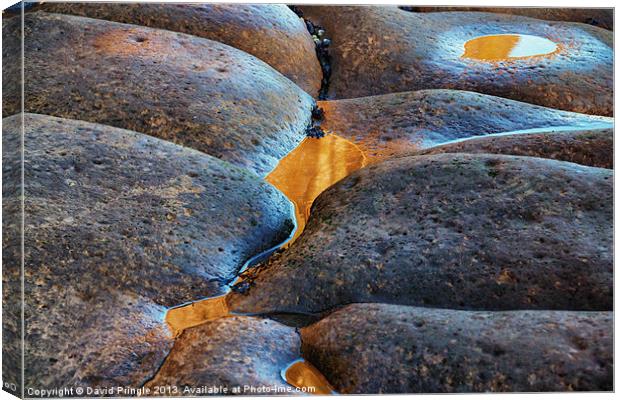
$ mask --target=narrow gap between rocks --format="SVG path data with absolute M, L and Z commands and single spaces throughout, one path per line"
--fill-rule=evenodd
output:
M 299 7 L 292 5 L 287 6 L 299 17 L 304 20 L 306 27 L 314 42 L 316 54 L 320 64 L 322 72 L 321 88 L 319 89 L 318 99 L 323 100 L 327 99 L 328 92 L 331 75 L 331 57 L 329 53 L 329 48 L 331 41 L 327 36 L 324 28 L 316 24 L 304 17 L 303 12 Z

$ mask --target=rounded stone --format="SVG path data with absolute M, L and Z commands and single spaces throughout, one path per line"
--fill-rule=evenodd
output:
M 355 172 L 326 190 L 314 201 L 310 219 L 302 235 L 285 251 L 271 258 L 267 263 L 244 273 L 242 282 L 249 290 L 231 292 L 227 298 L 232 311 L 254 313 L 320 313 L 340 305 L 361 302 L 381 302 L 430 307 L 489 310 L 529 309 L 612 310 L 613 268 L 613 171 L 541 158 L 480 154 L 440 154 L 429 156 L 405 157 L 372 165 Z
M 214 41 L 174 32 L 75 16 L 34 12 L 25 14 L 24 73 L 28 78 L 25 88 L 25 111 L 99 123 L 144 133 L 181 144 L 249 169 L 261 176 L 265 175 L 305 137 L 305 130 L 310 122 L 314 100 L 296 85 L 263 62 L 244 52 Z M 21 111 L 21 87 L 18 80 L 4 83 L 3 116 L 9 116 Z M 19 53 L 21 46 L 20 36 L 13 34 L 21 29 L 20 16 L 6 20 L 2 31 L 9 39 L 3 44 L 4 55 Z M 3 56 L 5 73 L 9 76 L 18 65 Z
M 69 14 L 157 28 L 189 34 L 220 42 L 247 52 L 262 60 L 291 80 L 312 96 L 316 96 L 320 90 L 322 75 L 321 68 L 315 53 L 315 46 L 303 20 L 294 13 L 284 4 L 163 4 L 145 3 L 125 4 L 103 3 L 45 3 L 33 8 L 54 13 Z
M 300 339 L 294 328 L 288 327 L 271 320 L 248 317 L 230 317 L 214 320 L 186 330 L 176 339 L 174 347 L 155 377 L 144 386 L 152 390 L 151 394 L 159 395 L 153 391 L 163 387 L 176 387 L 179 391 L 162 395 L 205 395 L 209 393 L 191 393 L 192 389 L 196 390 L 206 386 L 227 391 L 219 394 L 243 394 L 247 395 L 268 394 L 285 394 L 294 392 L 294 388 L 286 383 L 281 376 L 281 370 L 300 357 Z M 276 391 L 257 393 L 252 391 L 252 387 L 256 389 L 267 387 Z M 237 392 L 232 392 L 236 387 L 241 389 Z
M 416 155 L 425 155 L 445 153 L 478 153 L 515 155 L 547 158 L 576 163 L 596 167 L 613 169 L 613 129 L 600 129 L 596 130 L 560 131 L 507 135 L 490 136 L 465 140 L 438 146 L 416 153 Z
M 81 383 L 96 385 L 140 385 L 157 370 L 173 340 L 163 321 L 167 308 L 209 296 L 223 294 L 247 259 L 284 241 L 292 228 L 292 209 L 285 197 L 271 186 L 246 170 L 193 150 L 138 133 L 86 122 L 32 114 L 24 114 L 24 179 L 25 185 L 24 222 L 26 384 L 31 387 L 48 388 Z M 10 206 L 19 200 L 20 146 L 22 135 L 21 114 L 3 119 L 3 192 Z M 20 235 L 5 236 L 4 280 L 10 283 L 3 297 L 3 308 L 12 316 L 19 315 L 14 299 L 20 296 L 20 261 Z M 9 233 L 19 229 L 19 221 L 11 220 L 4 227 Z M 19 328 L 18 324 L 9 322 L 7 330 Z M 21 335 L 13 331 L 15 341 Z
M 301 329 L 303 354 L 323 372 L 341 394 L 354 394 L 488 392 L 527 392 L 610 391 L 613 387 L 613 312 L 532 311 L 482 312 L 423 308 L 382 304 L 354 304 L 340 309 L 314 325 Z
M 579 22 L 588 24 L 611 30 L 613 30 L 613 8 L 590 8 L 542 7 L 467 7 L 445 6 L 419 6 L 417 7 L 400 7 L 406 11 L 419 12 L 438 12 L 461 11 L 472 11 L 518 15 L 534 18 L 553 21 Z
M 372 161 L 385 159 L 453 141 L 487 135 L 512 132 L 523 134 L 527 132 L 548 130 L 561 131 L 581 129 L 613 128 L 614 118 L 594 116 L 552 109 L 498 97 L 465 91 L 436 89 L 397 93 L 351 99 L 324 101 L 318 103 L 325 115 L 321 125 L 323 130 L 350 140 L 360 147 Z M 612 147 L 605 152 L 611 155 Z
M 349 6 L 303 6 L 304 17 L 326 28 L 332 40 L 330 48 L 332 74 L 328 94 L 331 99 L 351 98 L 422 89 L 453 89 L 468 90 L 512 99 L 553 108 L 598 115 L 613 115 L 613 32 L 586 24 L 563 22 L 552 22 L 511 15 L 473 12 L 411 13 L 395 7 Z M 554 54 L 499 62 L 484 62 L 463 58 L 465 42 L 481 36 L 514 33 L 536 36 L 552 40 L 560 47 Z

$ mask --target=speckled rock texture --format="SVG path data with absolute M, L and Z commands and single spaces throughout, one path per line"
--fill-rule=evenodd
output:
M 386 159 L 399 154 L 408 153 L 458 139 L 515 131 L 555 127 L 569 129 L 613 128 L 613 118 L 593 116 L 557 110 L 492 96 L 466 91 L 437 89 L 397 93 L 351 99 L 318 102 L 325 114 L 321 126 L 324 131 L 334 133 L 356 143 L 372 159 Z
M 21 396 L 22 345 L 21 338 L 22 327 L 21 310 L 22 298 L 21 293 L 21 262 L 22 258 L 21 223 L 22 209 L 20 197 L 22 188 L 21 181 L 21 170 L 17 168 L 7 168 L 8 159 L 17 156 L 11 153 L 18 150 L 9 143 L 9 128 L 4 124 L 2 128 L 2 161 L 3 167 L 2 190 L 2 381 L 7 384 L 2 388 L 17 396 Z M 21 131 L 21 124 L 18 119 L 14 124 L 15 128 Z
M 214 41 L 184 34 L 126 24 L 66 15 L 33 12 L 25 14 L 25 75 L 29 78 L 25 88 L 25 111 L 95 122 L 148 134 L 196 149 L 246 168 L 262 176 L 275 167 L 278 161 L 301 141 L 310 122 L 313 99 L 296 85 L 263 62 L 244 52 Z M 3 82 L 3 117 L 20 112 L 18 81 Z M 11 37 L 11 32 L 20 29 L 20 17 L 4 20 L 3 33 L 10 39 L 4 43 L 3 54 L 19 53 L 21 42 Z M 10 70 L 17 66 L 4 60 L 3 68 Z
M 613 115 L 613 65 L 612 32 L 586 24 L 563 22 L 552 22 L 504 14 L 465 12 L 435 13 L 413 13 L 389 6 L 303 6 L 304 17 L 326 28 L 333 42 L 330 48 L 332 73 L 329 94 L 331 99 L 351 98 L 421 89 L 454 89 L 469 90 L 564 110 L 600 115 Z M 549 56 L 533 57 L 505 62 L 483 62 L 462 58 L 464 43 L 479 36 L 504 33 L 521 33 L 550 39 L 561 46 L 559 51 Z
M 228 392 L 223 394 L 282 394 L 295 389 L 282 380 L 281 370 L 300 357 L 300 340 L 296 330 L 271 320 L 248 317 L 230 317 L 216 320 L 185 330 L 177 339 L 173 349 L 156 376 L 145 386 L 155 391 L 157 387 L 168 386 L 177 386 L 180 393 L 164 393 L 171 395 L 191 395 L 190 389 L 206 386 L 227 388 Z M 243 386 L 264 387 L 276 387 L 280 392 L 253 393 Z M 241 392 L 232 393 L 235 387 L 239 387 Z
M 561 21 L 585 23 L 607 29 L 613 30 L 613 8 L 560 8 L 538 7 L 485 7 L 429 6 L 419 6 L 417 7 L 400 7 L 406 11 L 421 12 L 437 12 L 460 11 L 472 11 L 518 15 L 534 18 L 553 21 Z
M 8 144 L 8 127 L 2 125 L 2 161 L 3 169 L 2 192 L 2 356 L 2 374 L 3 390 L 20 397 L 22 393 L 21 377 L 22 363 L 21 356 L 22 352 L 21 337 L 22 328 L 21 311 L 21 262 L 22 258 L 21 239 L 21 222 L 22 210 L 20 197 L 21 193 L 21 172 L 19 168 L 9 169 L 3 168 L 16 149 Z M 21 77 L 19 66 L 22 62 L 21 52 L 8 54 L 3 51 L 3 65 L 14 64 L 12 69 L 2 68 L 2 82 L 12 81 L 20 83 Z M 19 36 L 10 39 L 3 31 L 3 44 L 10 40 L 18 40 Z M 21 121 L 14 122 L 14 127 L 21 131 Z M 18 101 L 22 101 L 18 94 Z
M 221 294 L 248 258 L 283 241 L 291 229 L 291 211 L 289 202 L 275 189 L 244 169 L 181 146 L 137 133 L 101 125 L 40 115 L 25 114 L 25 256 L 26 386 L 42 388 L 76 384 L 101 385 L 139 385 L 156 371 L 173 341 L 163 321 L 167 308 L 210 295 Z M 20 171 L 20 114 L 3 120 L 3 182 Z M 14 282 L 19 280 L 18 260 L 10 260 L 2 278 Z M 19 287 L 13 284 L 2 300 L 19 298 Z M 18 193 L 10 187 L 2 187 L 12 201 Z M 17 244 L 13 243 L 8 254 L 17 256 Z M 3 303 L 3 309 L 8 310 L 12 303 Z
M 419 155 L 446 153 L 479 153 L 516 155 L 547 158 L 576 163 L 596 167 L 613 169 L 613 129 L 562 131 L 523 134 L 489 136 L 481 138 L 475 138 L 438 146 L 415 153 Z
M 242 50 L 264 61 L 314 97 L 319 93 L 322 75 L 321 68 L 315 53 L 315 46 L 303 20 L 293 13 L 285 4 L 153 4 L 73 3 L 45 3 L 33 9 L 56 13 L 69 14 L 133 24 L 185 33 L 217 41 Z
M 301 330 L 304 356 L 317 365 L 339 392 L 347 394 L 358 393 L 427 393 L 482 392 L 609 391 L 613 389 L 613 312 L 527 311 L 487 312 L 444 310 L 381 304 L 354 304 L 339 310 L 317 323 Z
M 612 310 L 613 171 L 541 158 L 498 155 L 439 154 L 431 156 L 405 157 L 372 165 L 357 171 L 322 193 L 313 204 L 310 220 L 304 232 L 287 250 L 243 275 L 244 279 L 229 295 L 228 302 L 233 311 L 255 313 L 318 313 L 339 305 L 358 302 L 379 302 L 445 308 L 491 310 L 525 309 Z

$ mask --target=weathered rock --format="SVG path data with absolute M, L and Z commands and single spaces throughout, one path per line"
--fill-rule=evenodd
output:
M 481 153 L 519 155 L 547 158 L 576 163 L 596 167 L 613 169 L 613 129 L 601 129 L 596 130 L 560 131 L 507 135 L 501 135 L 470 139 L 438 146 L 415 153 L 419 155 L 424 155 L 446 153 Z
M 315 46 L 303 20 L 296 16 L 285 4 L 156 4 L 72 3 L 44 3 L 34 9 L 55 13 L 70 14 L 181 32 L 221 42 L 249 53 L 264 61 L 313 96 L 319 93 L 322 75 L 321 68 L 315 53 Z
M 25 74 L 28 78 L 25 88 L 25 111 L 95 122 L 148 134 L 184 145 L 248 168 L 262 176 L 269 172 L 278 162 L 304 138 L 313 105 L 313 99 L 293 83 L 263 62 L 248 54 L 217 42 L 184 34 L 126 24 L 66 15 L 33 12 L 25 14 Z M 16 81 L 3 82 L 3 116 L 20 112 L 19 94 L 22 89 Z M 21 44 L 10 32 L 21 29 L 20 18 L 10 18 L 2 28 L 9 40 L 3 44 L 7 52 L 18 52 Z M 9 70 L 17 66 L 7 61 L 2 67 Z
M 398 93 L 360 98 L 318 102 L 324 113 L 324 119 L 320 126 L 327 132 L 332 132 L 356 143 L 372 159 L 386 159 L 399 154 L 408 153 L 458 139 L 515 131 L 520 131 L 555 127 L 559 130 L 574 129 L 613 128 L 613 119 L 557 110 L 492 96 L 464 91 L 440 89 Z
M 228 302 L 233 311 L 256 313 L 318 313 L 339 305 L 358 302 L 378 302 L 446 308 L 493 310 L 524 309 L 612 310 L 613 171 L 540 158 L 499 155 L 440 154 L 431 156 L 405 157 L 363 168 L 332 186 L 315 200 L 310 219 L 304 232 L 291 247 L 265 264 L 247 272 L 241 285 L 250 290 L 230 292 Z
M 159 395 L 203 395 L 208 393 L 191 393 L 192 388 L 223 386 L 228 392 L 218 394 L 267 394 L 290 393 L 295 390 L 282 379 L 281 370 L 300 357 L 300 339 L 294 328 L 287 327 L 271 320 L 248 317 L 231 317 L 218 319 L 186 330 L 177 339 L 173 349 L 156 376 L 145 387 L 152 389 L 151 394 L 156 394 L 157 387 L 176 386 L 180 392 L 174 393 L 159 393 Z M 262 391 L 266 387 L 277 391 L 251 392 L 250 386 Z M 241 391 L 234 392 L 237 386 Z
M 58 387 L 75 388 L 79 387 L 106 388 L 119 386 L 138 388 L 155 374 L 173 345 L 173 337 L 163 322 L 166 308 L 138 295 L 101 287 L 84 289 L 78 284 L 61 280 L 50 283 L 56 276 L 50 273 L 44 274 L 38 267 L 27 265 L 25 316 L 26 333 L 25 340 L 25 388 L 52 389 Z M 115 393 L 119 395 L 134 396 L 130 393 Z M 35 275 L 29 276 L 31 269 Z
M 21 293 L 21 264 L 22 256 L 21 239 L 22 235 L 21 226 L 22 207 L 21 202 L 21 172 L 19 168 L 10 169 L 6 168 L 9 158 L 19 155 L 11 153 L 17 150 L 8 144 L 8 129 L 3 125 L 2 145 L 2 163 L 3 167 L 2 192 L 2 377 L 3 385 L 2 389 L 16 396 L 24 397 L 22 390 L 21 373 L 23 369 L 21 335 L 23 326 L 21 312 L 22 297 Z M 21 51 L 8 51 L 4 45 L 2 51 L 3 66 L 2 71 L 2 83 L 11 81 L 18 84 L 21 80 L 20 66 L 22 62 L 22 56 Z M 18 32 L 11 32 L 15 37 L 11 38 L 3 31 L 3 43 L 12 40 L 19 40 Z M 21 130 L 21 124 L 19 119 L 16 123 L 16 129 Z M 15 65 L 11 69 L 4 67 L 11 63 Z M 18 93 L 17 101 L 21 102 L 21 98 Z M 6 17 L 3 11 L 3 19 Z
M 341 393 L 414 393 L 508 391 L 514 392 L 567 391 L 610 391 L 613 387 L 613 312 L 532 311 L 480 312 L 432 309 L 381 304 L 354 304 L 339 310 L 317 323 L 301 330 L 303 355 L 314 362 Z
M 2 162 L 3 166 L 2 185 L 2 370 L 3 390 L 8 391 L 15 396 L 22 396 L 21 372 L 23 368 L 22 359 L 22 347 L 21 334 L 23 326 L 21 312 L 22 302 L 21 279 L 22 243 L 21 218 L 23 209 L 21 203 L 21 172 L 19 168 L 7 168 L 7 164 L 10 157 L 19 156 L 11 153 L 17 149 L 10 147 L 8 139 L 9 135 L 7 127 L 3 125 L 2 145 Z M 17 129 L 21 130 L 21 123 L 16 121 Z
M 155 373 L 172 341 L 163 322 L 166 308 L 207 296 L 224 293 L 225 287 L 248 258 L 285 240 L 290 230 L 290 204 L 278 191 L 245 170 L 196 151 L 138 133 L 85 122 L 26 113 L 24 142 L 25 220 L 25 306 L 27 387 L 48 388 L 81 383 L 96 385 L 138 385 Z M 8 178 L 20 173 L 21 114 L 3 119 L 3 177 Z M 7 282 L 19 281 L 19 259 L 4 259 L 8 262 L 3 277 Z M 8 256 L 19 257 L 19 241 L 17 237 L 6 247 Z M 20 285 L 11 285 L 12 293 L 3 293 L 3 302 L 20 297 Z M 10 195 L 7 201 L 18 199 L 19 191 L 6 185 L 2 190 Z M 13 313 L 15 303 L 2 303 L 5 310 Z
M 612 32 L 585 24 L 562 22 L 552 22 L 503 14 L 464 12 L 436 13 L 412 13 L 392 7 L 342 6 L 303 6 L 304 16 L 314 22 L 325 27 L 331 38 L 332 71 L 329 92 L 330 98 L 350 98 L 422 89 L 453 89 L 470 90 L 554 108 L 599 115 L 613 115 L 613 65 Z M 548 38 L 559 45 L 559 50 L 548 56 L 531 57 L 503 62 L 481 62 L 462 57 L 465 42 L 480 36 L 501 34 L 516 33 Z
M 400 7 L 406 11 L 419 12 L 437 12 L 460 11 L 473 11 L 519 15 L 534 18 L 553 21 L 558 21 L 577 22 L 589 24 L 603 28 L 613 30 L 613 8 L 573 8 L 559 7 L 555 8 L 543 7 L 469 7 L 443 6 L 419 6 L 415 7 Z

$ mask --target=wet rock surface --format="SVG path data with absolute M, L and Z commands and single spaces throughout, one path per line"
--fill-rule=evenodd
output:
M 516 392 L 612 390 L 613 384 L 613 312 L 523 311 L 497 312 L 480 312 L 432 309 L 382 304 L 354 304 L 339 310 L 317 323 L 301 330 L 304 356 L 320 367 L 322 371 L 341 393 L 427 393 L 450 392 Z
M 434 147 L 417 153 L 415 155 L 424 155 L 444 153 L 475 153 L 504 154 L 547 158 L 576 163 L 596 167 L 613 169 L 613 129 L 563 131 L 525 134 L 504 135 L 475 138 Z
M 313 99 L 293 83 L 263 62 L 248 54 L 217 42 L 179 33 L 75 16 L 35 12 L 25 14 L 25 74 L 29 79 L 25 87 L 25 111 L 100 123 L 148 134 L 193 148 L 249 169 L 261 176 L 269 172 L 277 162 L 300 142 L 310 121 Z M 18 81 L 3 82 L 3 116 L 15 115 L 20 109 L 19 95 L 21 91 Z M 18 53 L 22 43 L 11 32 L 21 29 L 19 16 L 3 23 L 3 32 L 9 39 L 3 46 L 7 54 Z M 9 71 L 18 66 L 8 61 L 2 66 Z
M 518 15 L 539 19 L 554 21 L 578 22 L 592 25 L 607 29 L 613 30 L 613 8 L 560 8 L 538 7 L 457 7 L 444 6 L 442 7 L 424 6 L 419 6 L 417 7 L 399 7 L 405 11 L 420 12 L 438 12 L 461 11 L 472 11 Z
M 3 382 L 19 382 L 24 366 L 26 388 L 92 387 L 104 390 L 86 396 L 138 396 L 138 392 L 114 393 L 109 388 L 150 388 L 149 395 L 290 394 L 293 387 L 318 389 L 317 394 L 441 392 L 612 390 L 613 210 L 613 119 L 594 115 L 613 115 L 612 32 L 591 25 L 613 29 L 608 10 L 580 9 L 494 9 L 498 12 L 409 12 L 390 7 L 182 4 L 45 3 L 30 7 L 25 16 L 25 111 L 25 132 L 24 275 L 25 359 L 21 366 L 21 120 L 21 16 L 14 12 L 3 14 Z M 586 22 L 582 23 L 543 21 L 523 16 Z M 252 266 L 236 280 L 241 267 Z
M 317 103 L 324 113 L 321 126 L 324 131 L 336 134 L 352 141 L 362 148 L 371 159 L 378 160 L 389 158 L 399 154 L 408 153 L 454 140 L 505 132 L 556 127 L 560 130 L 564 129 L 613 128 L 613 119 L 557 110 L 487 95 L 465 91 L 439 89 L 397 93 L 351 99 L 324 101 Z
M 166 308 L 207 296 L 224 293 L 225 287 L 248 258 L 283 241 L 291 229 L 291 208 L 284 196 L 249 172 L 207 155 L 141 134 L 101 125 L 40 115 L 25 114 L 25 237 L 26 344 L 27 385 L 36 388 L 68 385 L 73 383 L 139 385 L 157 370 L 173 340 L 163 322 Z M 3 179 L 6 183 L 20 168 L 20 114 L 3 120 L 4 157 L 3 162 Z M 14 259 L 2 278 L 19 283 L 19 269 Z M 19 285 L 10 285 L 2 300 L 19 298 Z M 20 193 L 6 185 L 3 189 L 9 201 Z M 16 257 L 19 243 L 13 241 L 9 249 Z
M 275 386 L 278 390 L 289 391 L 294 389 L 284 382 L 281 376 L 281 370 L 300 357 L 300 339 L 294 328 L 287 327 L 271 320 L 248 317 L 230 317 L 211 321 L 196 327 L 185 330 L 176 341 L 173 349 L 158 373 L 145 387 L 153 389 L 165 386 L 176 386 L 185 395 L 192 394 L 182 391 L 205 386 L 228 388 L 228 392 L 219 394 L 271 394 L 269 393 L 253 393 L 243 388 L 250 385 L 255 388 Z M 231 393 L 234 387 L 241 387 L 241 392 Z M 172 395 L 176 393 L 165 393 Z
M 325 27 L 331 38 L 332 73 L 329 94 L 331 99 L 351 98 L 422 89 L 454 89 L 469 90 L 564 110 L 601 115 L 612 115 L 612 82 L 612 32 L 585 24 L 562 22 L 552 22 L 503 14 L 464 12 L 436 13 L 411 13 L 395 7 L 349 6 L 336 7 L 324 6 L 302 6 L 304 16 L 314 22 Z M 502 62 L 482 62 L 462 58 L 464 43 L 478 36 L 517 33 L 547 38 L 559 45 L 559 50 L 552 55 L 527 58 Z
M 279 4 L 244 5 L 240 4 L 144 4 L 82 3 L 43 3 L 34 9 L 55 13 L 70 14 L 175 31 L 214 40 L 242 50 L 262 60 L 294 82 L 312 96 L 317 96 L 320 88 L 322 76 L 321 69 L 315 54 L 315 46 L 303 20 L 297 17 L 287 6 Z
M 284 252 L 243 275 L 247 289 L 244 293 L 230 292 L 228 302 L 232 311 L 254 313 L 318 313 L 336 306 L 356 302 L 381 302 L 445 308 L 492 310 L 523 309 L 606 310 L 612 309 L 612 171 L 540 158 L 497 155 L 440 154 L 431 156 L 406 157 L 370 166 L 353 173 L 321 194 L 313 205 L 310 219 L 303 234 Z

